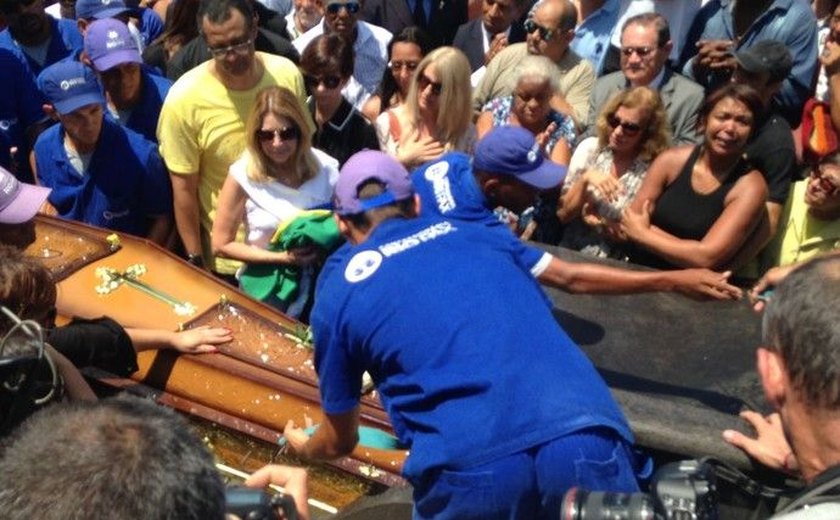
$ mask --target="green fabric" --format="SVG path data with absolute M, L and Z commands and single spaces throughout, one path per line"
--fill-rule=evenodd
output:
M 324 210 L 311 210 L 302 212 L 295 218 L 280 226 L 267 247 L 272 251 L 282 251 L 301 247 L 318 246 L 329 254 L 341 244 L 343 240 L 331 212 Z M 241 289 L 258 300 L 264 300 L 272 296 L 284 303 L 289 304 L 297 298 L 301 272 L 300 266 L 277 264 L 248 264 L 241 274 L 239 280 Z

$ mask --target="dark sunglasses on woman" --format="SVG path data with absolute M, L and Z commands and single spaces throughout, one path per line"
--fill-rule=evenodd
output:
M 257 130 L 255 133 L 258 139 L 263 142 L 272 142 L 276 136 L 283 141 L 299 140 L 300 136 L 300 130 L 296 127 L 287 127 L 283 128 L 270 130 Z
M 317 88 L 319 84 L 323 84 L 325 88 L 330 89 L 334 89 L 338 87 L 341 82 L 341 78 L 337 76 L 328 76 L 321 77 L 309 76 L 305 76 L 304 79 L 307 86 L 311 91 Z
M 640 132 L 642 128 L 639 124 L 623 121 L 614 114 L 610 114 L 607 118 L 607 122 L 609 126 L 613 129 L 621 126 L 623 133 L 629 137 L 634 136 Z
M 432 81 L 425 73 L 420 73 L 417 78 L 418 85 L 420 92 L 424 91 L 427 87 L 432 86 L 431 91 L 435 96 L 439 96 L 442 92 L 442 87 L 443 87 L 441 83 Z

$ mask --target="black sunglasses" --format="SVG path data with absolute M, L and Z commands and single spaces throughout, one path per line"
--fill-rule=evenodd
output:
M 341 82 L 341 78 L 337 76 L 328 76 L 321 77 L 311 76 L 305 76 L 304 79 L 307 86 L 310 90 L 315 90 L 319 84 L 323 84 L 325 88 L 330 89 L 334 89 L 339 86 Z
M 301 134 L 299 129 L 296 127 L 288 127 L 286 128 L 267 130 L 257 130 L 255 133 L 258 139 L 263 142 L 270 142 L 274 140 L 275 136 L 279 138 L 283 141 L 298 140 Z
M 343 7 L 347 10 L 348 14 L 356 14 L 359 10 L 361 5 L 357 2 L 348 2 L 346 3 L 331 3 L 326 6 L 326 10 L 329 14 L 334 15 L 338 14 Z
M 628 122 L 623 121 L 613 114 L 610 114 L 607 118 L 607 122 L 610 127 L 614 129 L 620 126 L 623 130 L 624 134 L 630 137 L 634 136 L 640 132 L 642 128 L 639 124 Z
M 539 31 L 539 36 L 542 40 L 547 42 L 552 38 L 556 30 L 547 28 L 538 24 L 532 19 L 528 19 L 524 22 L 523 26 L 526 34 L 530 34 L 537 30 Z
M 442 83 L 432 81 L 429 77 L 422 73 L 419 74 L 417 79 L 418 85 L 420 91 L 424 91 L 427 87 L 431 86 L 432 95 L 439 96 L 442 92 L 443 87 Z

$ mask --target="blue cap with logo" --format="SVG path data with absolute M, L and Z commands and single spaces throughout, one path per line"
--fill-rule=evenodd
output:
M 357 214 L 372 209 L 410 198 L 414 195 L 414 188 L 408 172 L 402 164 L 392 157 L 380 151 L 365 150 L 352 155 L 341 169 L 335 188 L 333 200 L 335 212 L 341 215 Z M 369 181 L 377 181 L 385 185 L 385 190 L 382 194 L 368 199 L 359 199 L 359 191 Z
M 540 146 L 531 132 L 521 127 L 513 126 L 500 126 L 492 129 L 477 144 L 473 161 L 474 169 L 494 174 L 515 176 L 518 180 L 541 190 L 549 189 L 557 186 L 563 181 L 568 169 L 546 158 Z
M 84 20 L 112 18 L 131 11 L 122 0 L 77 0 L 75 8 L 77 19 Z
M 126 24 L 119 20 L 110 18 L 94 21 L 88 26 L 84 40 L 84 48 L 86 53 L 91 60 L 96 70 L 102 72 L 125 63 L 131 63 L 142 64 L 142 59 L 136 41 L 130 32 Z
M 76 61 L 60 61 L 46 68 L 38 75 L 37 82 L 38 88 L 55 108 L 60 115 L 66 115 L 82 107 L 92 104 L 104 104 L 105 100 L 93 71 L 88 67 Z

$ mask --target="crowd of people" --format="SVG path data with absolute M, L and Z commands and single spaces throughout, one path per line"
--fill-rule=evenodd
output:
M 373 375 L 401 441 L 413 449 L 405 473 L 414 486 L 417 518 L 531 518 L 555 507 L 569 485 L 633 491 L 640 466 L 628 425 L 597 373 L 555 324 L 534 281 L 571 292 L 608 293 L 675 291 L 697 298 L 733 299 L 754 282 L 756 295 L 806 261 L 840 248 L 840 0 L 275 0 L 80 0 L 45 6 L 42 0 L 0 0 L 0 222 L 2 303 L 24 318 L 48 326 L 55 288 L 32 289 L 44 276 L 18 252 L 32 242 L 35 211 L 149 239 L 313 327 L 326 421 L 311 438 L 292 423 L 286 427 L 291 447 L 312 458 L 335 457 L 355 446 L 361 373 Z M 105 319 L 71 323 L 72 335 L 52 330 L 48 341 L 69 367 L 94 364 L 123 375 L 135 369 L 136 352 L 156 345 L 199 354 L 231 339 L 224 328 L 187 333 L 125 329 Z M 523 381 L 493 376 L 514 371 L 516 356 L 547 356 L 523 347 L 557 343 L 550 373 L 532 380 L 533 394 L 553 394 L 532 403 L 504 402 L 496 393 Z M 496 476 L 483 492 L 517 502 L 480 511 L 471 493 L 486 474 Z M 576 250 L 593 261 L 571 264 L 525 240 Z M 613 463 L 612 480 L 586 473 L 581 463 Z M 417 320 L 430 325 L 416 341 L 397 341 Z M 265 286 L 277 268 L 296 281 L 282 288 Z M 78 338 L 98 338 L 104 346 L 86 351 Z M 417 308 L 406 308 L 397 294 L 413 294 Z M 471 349 L 496 343 L 495 358 Z M 449 323 L 431 327 L 444 305 Z M 620 262 L 644 265 L 654 270 L 621 269 Z M 464 376 L 479 355 L 486 365 Z M 764 357 L 782 366 L 788 359 L 774 353 Z M 430 282 L 445 271 L 449 287 Z M 469 311 L 487 308 L 484 322 Z M 528 340 L 516 321 L 530 323 Z M 437 335 L 440 352 L 426 344 Z M 585 395 L 585 408 L 569 405 Z M 494 420 L 519 415 L 523 422 Z M 740 446 L 754 446 L 730 434 Z

